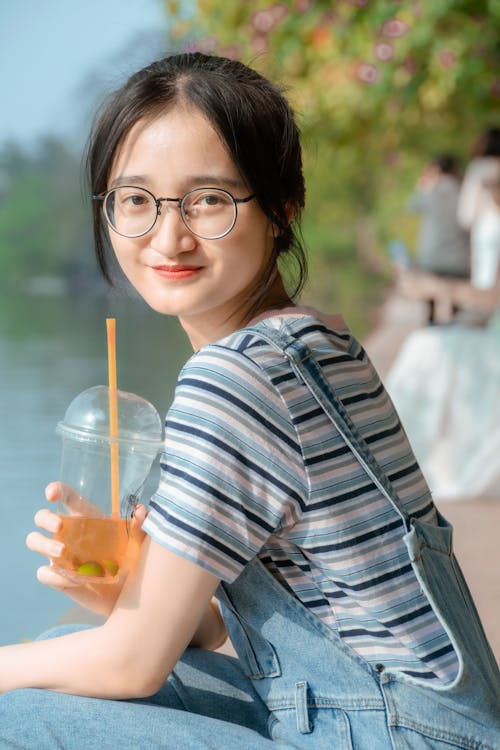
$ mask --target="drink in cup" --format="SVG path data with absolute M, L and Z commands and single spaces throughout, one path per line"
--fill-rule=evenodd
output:
M 123 569 L 127 554 L 134 552 L 128 549 L 129 544 L 127 523 L 126 519 L 98 518 L 64 515 L 62 529 L 54 536 L 58 540 L 64 542 L 67 551 L 64 557 L 58 561 L 58 565 L 64 569 L 65 575 L 75 580 L 75 573 L 81 583 L 83 575 L 103 578 L 108 581 L 118 575 L 119 571 Z
M 78 395 L 71 403 L 57 429 L 63 440 L 60 477 L 61 491 L 59 510 L 62 526 L 55 538 L 65 544 L 64 554 L 53 561 L 59 572 L 71 580 L 82 583 L 87 580 L 106 583 L 115 581 L 134 553 L 133 543 L 129 536 L 131 512 L 139 500 L 142 487 L 162 443 L 162 422 L 154 406 L 139 396 L 118 390 L 114 392 L 114 403 L 110 396 L 110 389 L 105 386 L 95 386 Z M 113 404 L 117 415 L 117 425 L 112 429 Z

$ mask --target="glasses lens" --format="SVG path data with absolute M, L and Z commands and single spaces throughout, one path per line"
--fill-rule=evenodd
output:
M 146 233 L 154 225 L 157 214 L 157 208 L 154 198 L 149 192 L 136 187 L 121 186 L 110 191 L 107 196 L 104 203 L 104 209 L 107 220 L 118 233 L 127 237 L 136 237 Z
M 232 196 L 224 190 L 213 188 L 200 188 L 189 192 L 184 198 L 181 204 L 181 210 L 186 226 L 196 235 L 205 239 L 216 239 L 226 235 L 233 228 L 236 218 L 236 205 Z

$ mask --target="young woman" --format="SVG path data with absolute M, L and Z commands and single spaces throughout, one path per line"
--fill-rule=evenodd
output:
M 163 59 L 134 75 L 110 101 L 94 128 L 89 155 L 98 261 L 108 280 L 113 257 L 134 287 L 157 312 L 177 316 L 196 351 L 179 375 L 174 401 L 167 416 L 161 480 L 141 529 L 144 536 L 138 561 L 120 590 L 72 588 L 49 567 L 40 568 L 39 578 L 107 616 L 103 626 L 49 634 L 52 638 L 0 649 L 0 746 L 30 748 L 256 748 L 346 748 L 380 750 L 390 748 L 495 748 L 500 746 L 500 675 L 451 550 L 450 529 L 435 508 L 393 406 L 366 355 L 339 316 L 328 317 L 293 303 L 306 273 L 297 227 L 304 199 L 299 136 L 290 108 L 277 88 L 241 63 L 195 53 Z M 62 552 L 47 535 L 33 531 L 28 546 L 52 558 Z M 295 259 L 299 277 L 291 288 L 284 285 L 281 269 L 288 256 Z M 37 514 L 36 523 L 45 533 L 57 530 L 58 518 L 46 509 Z M 226 627 L 239 658 L 213 652 L 226 638 Z M 46 490 L 49 501 L 58 498 L 57 483 Z

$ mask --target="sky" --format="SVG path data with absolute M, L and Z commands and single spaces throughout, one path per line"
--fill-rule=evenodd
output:
M 60 135 L 76 141 L 82 137 L 97 97 L 120 84 L 123 77 L 158 55 L 159 51 L 166 49 L 167 27 L 162 0 L 0 0 L 0 149 L 8 140 L 14 140 L 26 147 L 33 147 L 39 138 L 47 134 Z

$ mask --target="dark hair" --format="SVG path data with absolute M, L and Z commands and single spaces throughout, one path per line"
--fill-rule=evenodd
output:
M 257 294 L 261 301 L 275 278 L 278 261 L 284 255 L 295 260 L 295 284 L 289 293 L 292 298 L 298 295 L 307 278 L 307 262 L 301 238 L 299 221 L 305 198 L 305 194 L 299 133 L 292 110 L 279 88 L 257 72 L 238 61 L 199 53 L 186 53 L 166 57 L 150 64 L 130 77 L 122 87 L 114 93 L 94 124 L 87 149 L 87 172 L 93 196 L 107 190 L 110 172 L 117 152 L 132 127 L 141 119 L 154 119 L 181 102 L 194 106 L 207 118 L 227 146 L 232 158 L 264 212 L 277 228 L 273 253 L 262 290 Z M 113 284 L 109 263 L 111 249 L 107 226 L 101 210 L 101 202 L 94 201 L 93 209 L 96 256 L 101 271 L 108 282 Z
M 486 129 L 474 145 L 472 151 L 472 157 L 494 156 L 496 157 L 500 156 L 500 128 L 492 126 Z
M 456 157 L 451 154 L 442 154 L 435 157 L 433 161 L 438 167 L 443 174 L 448 174 L 455 175 L 457 172 L 457 166 Z
M 484 136 L 484 141 L 483 156 L 500 156 L 500 128 L 496 127 L 490 127 L 486 132 Z

